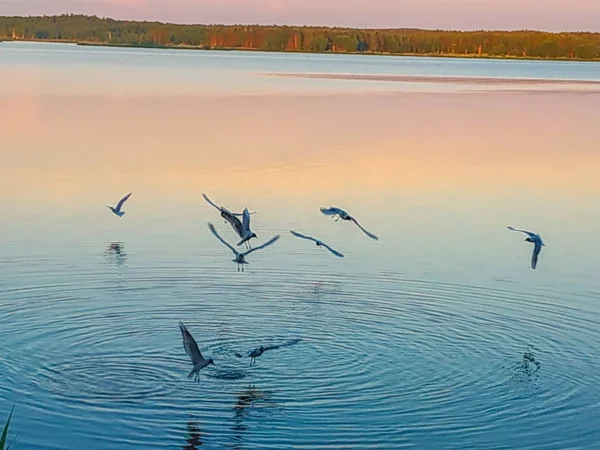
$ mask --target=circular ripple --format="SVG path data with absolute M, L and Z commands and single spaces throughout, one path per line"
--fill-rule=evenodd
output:
M 173 392 L 175 384 L 179 379 L 172 371 L 168 370 L 167 362 L 175 366 L 175 361 L 164 360 L 162 365 L 148 364 L 148 354 L 144 357 L 122 354 L 93 355 L 87 354 L 77 356 L 59 364 L 40 368 L 35 378 L 39 388 L 56 393 L 64 400 L 79 402 L 134 402 L 167 397 Z
M 257 448 L 356 446 L 361 448 L 442 447 L 450 437 L 461 447 L 482 447 L 500 432 L 520 436 L 532 448 L 547 445 L 577 446 L 580 441 L 565 436 L 586 436 L 585 424 L 573 418 L 582 405 L 592 408 L 594 403 L 584 393 L 594 379 L 592 354 L 599 344 L 597 319 L 562 299 L 563 293 L 511 283 L 483 287 L 405 279 L 390 273 L 369 278 L 316 272 L 260 271 L 237 276 L 210 268 L 188 268 L 183 274 L 176 268 L 150 266 L 130 269 L 116 284 L 113 274 L 72 273 L 68 283 L 41 283 L 37 286 L 7 288 L 0 291 L 0 336 L 8 345 L 0 360 L 4 382 L 1 386 L 3 396 L 24 395 L 23 407 L 55 409 L 57 401 L 68 411 L 45 414 L 58 424 L 83 422 L 84 435 L 107 446 L 124 440 L 142 446 L 155 429 L 169 430 L 171 437 L 156 438 L 166 447 L 181 446 L 189 414 L 195 414 L 198 427 L 215 447 L 236 445 Z M 184 351 L 177 322 L 184 322 L 198 343 L 204 356 L 213 358 L 216 364 L 201 370 L 199 384 L 187 378 L 192 365 Z M 126 431 L 102 432 L 88 406 L 110 407 L 112 417 L 129 426 Z M 235 357 L 261 345 L 276 345 L 301 337 L 297 344 L 267 351 L 250 367 L 248 358 Z M 520 445 L 503 435 L 504 442 Z

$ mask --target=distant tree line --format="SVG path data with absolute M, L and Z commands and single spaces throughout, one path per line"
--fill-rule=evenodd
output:
M 120 45 L 163 46 L 182 46 L 209 49 L 248 49 L 270 51 L 338 52 L 454 56 L 483 56 L 558 59 L 600 59 L 600 33 L 575 32 L 553 33 L 534 31 L 456 31 L 405 29 L 360 29 L 313 27 L 240 25 L 193 25 L 169 24 L 157 22 L 123 21 L 93 16 L 71 15 L 31 17 L 0 17 L 0 39 L 27 40 L 50 40 Z

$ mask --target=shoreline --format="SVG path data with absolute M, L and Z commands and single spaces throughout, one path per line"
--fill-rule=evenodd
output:
M 102 42 L 47 39 L 5 39 L 0 39 L 0 43 L 5 42 L 53 43 L 60 44 L 68 44 L 80 46 L 101 47 L 130 48 L 173 50 L 220 51 L 258 52 L 263 53 L 292 53 L 322 55 L 345 55 L 368 56 L 404 57 L 436 58 L 497 60 L 506 61 L 541 61 L 564 62 L 600 63 L 600 58 L 590 58 L 592 59 L 558 57 L 554 58 L 527 56 L 498 55 L 478 54 L 473 53 L 467 54 L 437 53 L 398 53 L 346 51 L 331 51 L 289 50 L 265 50 L 242 47 L 212 47 L 188 45 L 137 44 L 129 43 Z

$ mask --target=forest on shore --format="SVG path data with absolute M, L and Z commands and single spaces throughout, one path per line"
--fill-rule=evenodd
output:
M 67 14 L 56 16 L 34 16 L 30 17 L 0 16 L 0 40 L 25 40 L 58 41 L 105 45 L 215 49 L 234 49 L 241 50 L 363 53 L 413 55 L 561 59 L 590 60 L 600 60 L 600 33 L 582 32 L 553 33 L 527 30 L 517 31 L 458 31 L 407 29 L 359 29 L 328 27 L 297 26 L 223 25 L 192 25 L 155 22 L 118 20 L 93 16 Z

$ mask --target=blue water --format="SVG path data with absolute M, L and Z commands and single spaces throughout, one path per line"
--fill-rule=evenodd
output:
M 395 448 L 592 449 L 600 439 L 600 362 L 600 293 L 596 203 L 600 188 L 594 169 L 598 161 L 591 110 L 598 104 L 594 94 L 465 94 L 363 98 L 272 97 L 268 91 L 270 77 L 260 82 L 265 96 L 250 100 L 244 97 L 253 84 L 245 81 L 246 71 L 297 70 L 383 73 L 410 69 L 422 74 L 593 78 L 593 64 L 419 59 L 89 48 L 61 45 L 0 43 L 0 95 L 7 103 L 0 115 L 4 127 L 0 174 L 0 422 L 16 404 L 8 440 L 23 449 L 270 449 Z M 283 237 L 272 246 L 249 255 L 245 273 L 237 272 L 231 253 L 208 232 L 209 220 L 230 243 L 236 241 L 232 230 L 201 197 L 202 191 L 232 211 L 250 207 L 256 246 L 278 233 Z M 202 370 L 197 384 L 187 378 L 191 365 L 182 344 L 177 322 L 184 322 L 214 365 Z M 546 242 L 537 270 L 529 269 L 530 245 L 505 225 L 535 229 Z M 333 222 L 318 210 L 331 204 L 344 207 L 381 240 L 371 240 L 350 222 Z M 254 366 L 234 355 L 262 345 L 275 345 L 299 338 L 299 343 L 264 353 Z M 289 234 L 290 229 L 321 238 L 346 255 L 342 260 Z M 105 208 L 131 189 L 125 217 L 118 219 Z M 157 100 L 134 81 L 154 77 L 162 98 Z M 209 84 L 201 89 L 225 91 L 233 100 L 216 100 L 196 89 L 200 79 Z M 323 92 L 323 80 L 301 80 L 305 89 Z M 71 84 L 91 67 L 95 83 Z M 367 93 L 373 84 L 357 82 L 352 89 Z M 175 92 L 165 89 L 171 79 L 179 80 Z M 40 83 L 53 70 L 62 77 Z M 195 92 L 195 97 L 180 99 L 181 92 Z M 219 70 L 231 75 L 218 80 Z

